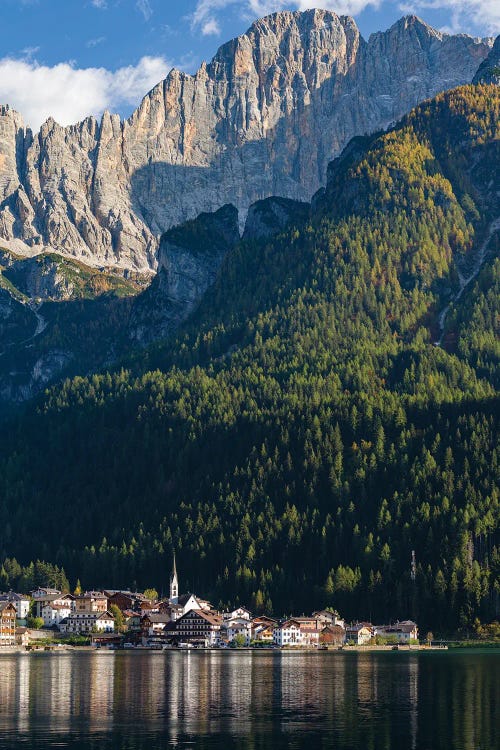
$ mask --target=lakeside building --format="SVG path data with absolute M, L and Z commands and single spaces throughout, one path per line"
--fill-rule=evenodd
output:
M 136 612 L 141 610 L 141 607 L 145 604 L 152 604 L 151 600 L 147 599 L 144 594 L 137 592 L 132 592 L 128 590 L 104 590 L 103 594 L 107 597 L 108 602 L 108 606 L 115 605 L 123 612 L 128 611 L 132 611 Z
M 140 613 L 132 610 L 125 610 L 122 612 L 125 626 L 129 632 L 141 632 L 141 617 Z
M 50 602 L 46 602 L 41 609 L 41 616 L 45 627 L 47 628 L 58 627 L 62 621 L 69 617 L 74 610 L 73 602 L 68 602 L 64 604 Z
M 300 617 L 301 618 L 291 618 L 276 625 L 273 631 L 273 642 L 277 647 L 290 646 L 318 646 L 320 631 L 318 627 L 317 619 Z
M 369 643 L 374 636 L 373 627 L 371 623 L 361 622 L 363 623 L 355 623 L 347 626 L 345 630 L 345 643 L 352 643 L 356 645 L 365 645 Z
M 32 595 L 35 603 L 34 612 L 35 616 L 43 619 L 43 608 L 48 605 L 57 606 L 55 605 L 68 606 L 72 609 L 74 608 L 74 596 L 70 594 L 63 594 L 62 592 L 51 589 L 37 589 L 37 596 Z
M 27 647 L 30 641 L 30 630 L 24 626 L 19 626 L 21 627 L 16 627 L 15 636 L 16 646 Z
M 227 611 L 223 613 L 223 618 L 226 622 L 226 620 L 231 620 L 240 619 L 251 620 L 252 616 L 250 611 L 244 607 L 239 607 L 231 611 Z
M 346 632 L 342 626 L 336 624 L 334 625 L 325 625 L 319 635 L 319 644 L 323 646 L 334 646 L 339 647 L 345 644 Z
M 16 623 L 17 613 L 15 605 L 9 601 L 0 602 L 0 647 L 11 646 L 15 645 L 16 639 Z
M 0 602 L 9 602 L 15 605 L 18 625 L 22 625 L 25 624 L 29 614 L 31 600 L 27 595 L 19 594 L 10 590 L 9 592 L 0 594 Z
M 223 620 L 220 631 L 220 640 L 225 643 L 230 643 L 237 639 L 243 639 L 244 645 L 250 645 L 253 637 L 253 631 L 252 622 L 249 618 L 243 617 L 236 617 L 232 619 Z
M 108 597 L 102 592 L 94 591 L 90 591 L 74 597 L 74 611 L 77 613 L 91 614 L 108 612 Z
M 144 615 L 140 621 L 140 626 L 144 637 L 152 636 L 160 634 L 165 630 L 165 626 L 173 622 L 170 614 L 166 613 L 151 612 Z
M 321 610 L 313 612 L 312 616 L 317 620 L 319 625 L 327 626 L 328 625 L 335 626 L 339 626 L 345 630 L 345 622 L 343 618 L 340 618 L 339 612 L 328 610 Z
M 114 633 L 114 619 L 112 613 L 106 612 L 75 612 L 59 623 L 59 629 L 61 633 L 78 635 L 89 634 L 95 632 Z
M 266 616 L 259 616 L 252 619 L 252 641 L 258 643 L 269 645 L 273 643 L 273 635 L 274 629 L 277 625 L 277 621 Z
M 204 610 L 192 610 L 179 618 L 175 623 L 175 631 L 177 639 L 181 643 L 185 642 L 206 647 L 214 646 L 220 644 L 220 635 L 223 620 L 221 616 Z
M 398 620 L 396 623 L 389 625 L 381 625 L 373 626 L 374 635 L 397 640 L 398 642 L 403 644 L 412 641 L 418 640 L 418 628 L 416 623 L 410 620 L 399 622 Z

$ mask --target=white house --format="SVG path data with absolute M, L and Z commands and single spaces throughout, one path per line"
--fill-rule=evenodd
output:
M 35 607 L 35 613 L 37 617 L 43 618 L 42 609 L 48 604 L 55 605 L 70 606 L 73 611 L 74 609 L 74 599 L 75 597 L 70 594 L 63 594 L 59 593 L 45 594 L 41 594 L 34 598 L 36 606 Z
M 295 617 L 287 620 L 276 625 L 273 631 L 273 643 L 278 646 L 312 646 L 316 647 L 319 643 L 320 628 L 315 617 Z
M 230 620 L 225 620 L 221 629 L 221 640 L 225 640 L 229 643 L 233 642 L 237 636 L 242 636 L 245 640 L 245 645 L 249 645 L 252 639 L 252 624 L 251 620 L 243 617 L 237 617 Z
M 231 612 L 224 612 L 223 617 L 224 620 L 233 620 L 238 619 L 251 620 L 252 616 L 249 610 L 243 607 L 239 607 Z
M 287 645 L 299 645 L 300 639 L 300 628 L 299 624 L 292 620 L 288 620 L 275 626 L 273 632 L 273 643 L 280 647 Z
M 407 621 L 397 622 L 391 625 L 384 625 L 374 626 L 374 634 L 377 635 L 388 638 L 395 638 L 400 643 L 408 643 L 412 640 L 418 640 L 418 627 L 413 621 L 405 620 Z
M 95 613 L 82 612 L 78 613 L 72 612 L 70 616 L 60 622 L 59 628 L 62 633 L 71 634 L 86 634 L 97 631 L 100 632 L 114 632 L 114 618 L 109 612 Z
M 61 621 L 69 617 L 73 611 L 71 603 L 68 602 L 64 604 L 58 604 L 46 602 L 41 609 L 41 615 L 45 627 L 59 626 Z

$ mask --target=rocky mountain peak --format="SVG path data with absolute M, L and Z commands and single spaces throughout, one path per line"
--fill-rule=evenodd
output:
M 209 64 L 203 64 L 194 76 L 175 70 L 149 92 L 128 121 L 105 112 L 99 125 L 93 117 L 65 129 L 48 119 L 35 139 L 19 117 L 5 107 L 0 109 L 0 240 L 27 254 L 49 250 L 79 258 L 87 264 L 144 271 L 156 269 L 160 235 L 173 226 L 231 202 L 238 208 L 242 230 L 249 205 L 273 195 L 306 202 L 325 181 L 327 165 L 353 137 L 384 128 L 397 120 L 419 102 L 441 91 L 470 81 L 491 48 L 487 42 L 469 37 L 441 35 L 414 16 L 407 17 L 387 31 L 363 40 L 353 19 L 328 11 L 315 9 L 302 12 L 283 11 L 256 21 L 246 33 L 222 46 Z

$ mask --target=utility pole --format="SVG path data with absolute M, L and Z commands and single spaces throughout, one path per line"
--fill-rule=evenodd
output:
M 414 583 L 416 579 L 416 561 L 415 550 L 412 550 L 411 557 L 411 573 L 410 571 L 411 579 Z

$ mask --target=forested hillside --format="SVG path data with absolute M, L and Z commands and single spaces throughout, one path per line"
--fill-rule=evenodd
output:
M 166 586 L 172 551 L 175 547 L 183 587 L 201 591 L 216 603 L 238 600 L 279 613 L 333 605 L 346 616 L 380 620 L 413 615 L 421 625 L 444 631 L 498 615 L 500 592 L 498 425 L 499 343 L 499 234 L 493 229 L 500 214 L 500 90 L 492 85 L 456 89 L 420 106 L 390 133 L 357 141 L 330 167 L 328 187 L 314 198 L 310 218 L 269 241 L 243 241 L 227 256 L 216 282 L 175 340 L 153 349 L 121 371 L 68 380 L 3 431 L 0 470 L 0 555 L 8 559 L 1 574 L 6 584 L 28 584 L 48 568 L 22 570 L 11 562 L 44 559 L 63 568 L 71 582 L 79 578 L 84 586 Z M 412 549 L 417 555 L 416 581 L 409 576 Z

